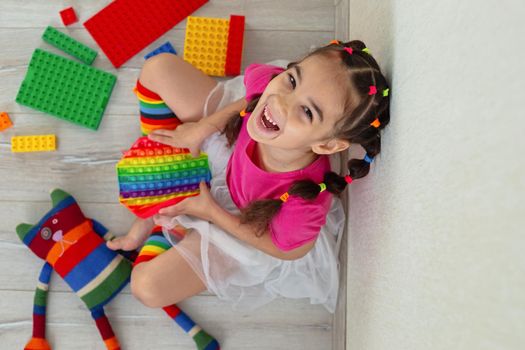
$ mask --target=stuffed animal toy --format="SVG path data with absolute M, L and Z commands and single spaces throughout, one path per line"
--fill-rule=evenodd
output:
M 33 323 L 33 335 L 24 349 L 29 350 L 44 350 L 51 349 L 45 337 L 45 321 L 48 287 L 52 271 L 55 270 L 85 303 L 93 318 L 107 348 L 113 350 L 120 349 L 119 341 L 113 332 L 110 323 L 105 315 L 103 307 L 115 297 L 129 281 L 132 267 L 131 262 L 120 254 L 107 248 L 105 241 L 114 237 L 106 228 L 96 221 L 85 217 L 73 197 L 59 188 L 51 192 L 53 208 L 35 225 L 23 224 L 18 225 L 16 229 L 17 234 L 26 246 L 36 255 L 45 261 L 39 277 L 34 300 Z
M 53 208 L 35 225 L 21 224 L 16 227 L 17 234 L 24 244 L 36 255 L 45 261 L 40 274 L 34 300 L 33 323 L 33 335 L 24 350 L 51 350 L 45 336 L 45 324 L 47 293 L 52 271 L 56 271 L 86 304 L 108 350 L 120 350 L 119 342 L 102 308 L 115 297 L 129 282 L 132 268 L 132 260 L 134 265 L 148 261 L 168 249 L 169 245 L 159 230 L 154 231 L 139 253 L 135 251 L 127 252 L 110 250 L 106 245 L 106 241 L 115 238 L 100 222 L 85 217 L 74 198 L 63 190 L 55 189 L 51 194 Z M 199 350 L 220 350 L 218 342 L 201 328 L 174 303 L 163 308 L 172 320 L 194 339 Z

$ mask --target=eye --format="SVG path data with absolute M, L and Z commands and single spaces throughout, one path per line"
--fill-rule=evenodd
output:
M 313 119 L 313 114 L 309 108 L 304 106 L 303 105 L 303 110 L 310 120 L 311 122 Z
M 52 221 L 52 224 L 57 224 L 58 223 L 58 219 L 54 218 Z
M 294 77 L 289 72 L 288 75 L 288 79 L 292 87 L 292 89 L 295 89 L 296 85 L 296 82 Z
M 49 228 L 45 227 L 41 230 L 41 237 L 45 240 L 49 240 L 49 239 L 51 236 L 52 231 Z

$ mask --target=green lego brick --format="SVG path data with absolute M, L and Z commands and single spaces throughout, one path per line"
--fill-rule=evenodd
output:
M 94 130 L 97 130 L 116 81 L 116 76 L 100 70 L 62 57 L 40 49 L 36 49 L 29 64 L 28 71 L 21 85 L 16 98 L 17 103 L 24 105 Z
M 77 58 L 86 64 L 91 65 L 97 55 L 96 51 L 65 34 L 50 26 L 48 26 L 43 35 L 42 39 L 52 45 Z

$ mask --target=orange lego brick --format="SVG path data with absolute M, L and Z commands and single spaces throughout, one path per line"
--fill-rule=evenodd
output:
M 52 151 L 56 151 L 56 136 L 51 134 L 52 135 L 37 135 L 15 136 L 11 137 L 11 151 L 16 153 L 21 152 L 29 152 Z
M 214 76 L 225 76 L 225 68 L 229 29 L 229 19 L 188 16 L 184 46 L 184 59 L 202 71 L 206 74 Z
M 0 131 L 2 131 L 12 126 L 13 125 L 11 119 L 10 121 L 9 115 L 5 112 L 1 112 L 0 115 Z

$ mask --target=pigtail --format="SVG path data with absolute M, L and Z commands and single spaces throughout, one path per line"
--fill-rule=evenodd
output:
M 228 147 L 231 148 L 237 139 L 241 129 L 242 125 L 242 117 L 240 113 L 235 113 L 231 116 L 226 125 L 224 129 L 220 134 L 221 135 L 225 134 L 228 142 Z M 257 104 L 259 100 L 261 95 L 256 95 L 253 99 L 248 102 L 245 112 L 252 112 Z
M 292 195 L 308 200 L 315 200 L 321 192 L 325 190 L 337 195 L 341 193 L 346 188 L 346 180 L 333 172 L 327 172 L 324 176 L 323 182 L 320 184 L 307 179 L 303 180 L 295 181 L 287 192 L 282 195 L 279 199 L 272 199 L 260 200 L 252 202 L 246 207 L 241 210 L 241 215 L 240 220 L 242 224 L 249 224 L 255 229 L 257 237 L 261 237 L 268 228 L 271 221 L 288 199 Z

